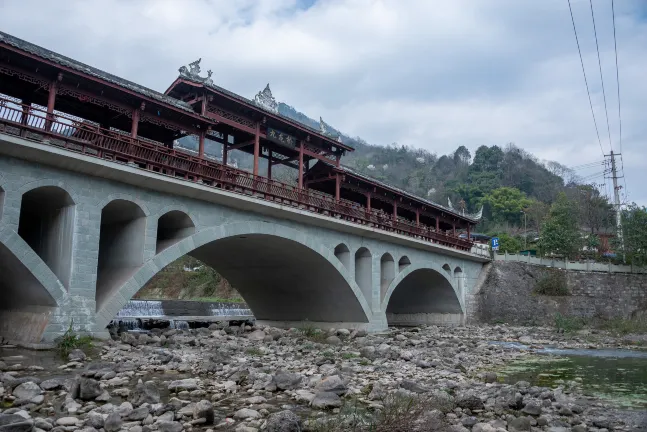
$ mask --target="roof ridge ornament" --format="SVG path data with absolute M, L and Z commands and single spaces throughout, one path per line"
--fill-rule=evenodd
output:
M 270 112 L 278 114 L 278 104 L 276 100 L 273 96 L 270 87 L 269 82 L 263 91 L 259 91 L 254 98 L 254 103 L 261 108 L 266 110 Z
M 448 196 L 447 201 L 448 199 L 448 205 L 449 209 L 462 215 L 472 219 L 475 220 L 479 220 L 482 218 L 483 210 L 483 204 L 481 207 L 478 212 L 472 214 L 468 213 L 465 212 L 466 205 L 465 201 L 461 199 L 461 210 L 455 209 L 450 198 Z
M 188 68 L 185 66 L 180 67 L 179 70 L 180 75 L 191 80 L 204 83 L 209 85 L 213 85 L 212 76 L 213 72 L 210 70 L 207 71 L 207 77 L 201 77 L 200 74 L 201 70 L 200 66 L 201 58 L 195 61 L 188 64 Z

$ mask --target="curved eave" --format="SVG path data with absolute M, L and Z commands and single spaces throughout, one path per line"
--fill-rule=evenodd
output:
M 70 66 L 64 65 L 16 47 L 7 42 L 0 41 L 0 47 L 43 63 L 62 72 L 72 74 L 114 89 L 138 98 L 149 103 L 160 106 L 181 114 L 209 123 L 213 123 L 213 121 L 195 112 L 189 107 L 179 107 L 141 92 L 130 89 L 102 78 L 94 74 L 86 73 Z M 149 92 L 158 93 L 151 89 L 145 89 Z
M 347 170 L 342 166 L 338 167 L 328 164 L 326 165 L 330 166 L 336 172 L 342 175 L 347 175 L 352 176 L 360 180 L 371 184 L 372 186 L 384 189 L 398 196 L 401 196 L 416 202 L 421 205 L 457 218 L 472 224 L 478 224 L 481 219 L 474 219 L 458 213 L 435 203 L 428 201 L 382 182 L 376 181 L 367 176 L 357 174 L 351 171 Z
M 247 100 L 241 96 L 235 97 L 210 86 L 205 86 L 204 84 L 178 77 L 169 87 L 164 93 L 168 95 L 178 84 L 183 83 L 195 87 L 205 89 L 231 101 L 242 105 L 246 108 L 252 110 L 257 114 L 271 118 L 278 122 L 285 123 L 307 134 L 315 136 L 325 141 L 329 144 L 349 152 L 355 151 L 355 149 L 338 141 L 304 126 L 298 122 L 286 118 L 260 108 L 252 102 Z

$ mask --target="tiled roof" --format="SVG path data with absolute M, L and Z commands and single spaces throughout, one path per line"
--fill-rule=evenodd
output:
M 392 190 L 409 198 L 426 204 L 458 217 L 469 220 L 473 222 L 478 222 L 478 220 L 469 215 L 461 214 L 455 210 L 418 196 L 410 193 L 404 190 L 361 173 L 345 165 L 340 165 L 339 169 L 350 174 L 385 188 Z
M 2 32 L 0 32 L 0 43 L 4 43 L 41 58 L 92 76 L 106 81 L 140 94 L 147 97 L 189 112 L 194 113 L 193 108 L 186 103 L 153 90 L 77 61 L 70 58 L 23 40 Z

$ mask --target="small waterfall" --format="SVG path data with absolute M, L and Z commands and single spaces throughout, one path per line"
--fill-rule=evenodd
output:
M 218 302 L 200 302 L 176 300 L 131 300 L 119 311 L 110 325 L 120 331 L 145 331 L 154 328 L 169 328 L 181 330 L 200 327 L 208 327 L 213 321 L 230 321 L 234 320 L 243 322 L 253 318 L 253 314 L 246 304 Z
M 165 316 L 162 301 L 154 300 L 131 300 L 117 313 L 116 318 L 125 317 L 161 317 Z

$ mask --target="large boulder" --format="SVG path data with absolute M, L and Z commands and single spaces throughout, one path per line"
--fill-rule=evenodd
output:
M 303 377 L 300 374 L 283 371 L 279 371 L 273 376 L 273 381 L 278 389 L 283 390 L 292 390 L 298 388 L 301 383 Z
M 193 411 L 193 415 L 194 419 L 198 419 L 205 418 L 207 424 L 214 424 L 214 409 L 212 403 L 206 400 L 201 400 L 194 405 Z
M 81 400 L 86 401 L 94 400 L 94 399 L 99 396 L 104 392 L 100 386 L 99 382 L 93 379 L 89 378 L 81 378 L 79 381 L 79 392 L 78 396 Z
M 266 338 L 266 333 L 262 330 L 256 330 L 246 335 L 247 338 L 252 341 L 262 341 Z
M 108 415 L 104 422 L 104 430 L 107 432 L 116 432 L 120 430 L 123 423 L 120 413 L 116 411 Z
M 289 410 L 285 410 L 272 414 L 268 417 L 265 432 L 300 432 L 302 431 L 300 418 L 296 414 Z
M 0 432 L 30 432 L 33 428 L 33 420 L 25 418 L 17 414 L 0 414 Z
M 42 390 L 39 385 L 30 381 L 19 384 L 13 391 L 13 395 L 17 400 L 22 402 L 26 402 L 30 401 L 40 395 Z
M 184 390 L 190 391 L 198 389 L 199 385 L 199 380 L 194 378 L 186 379 L 176 380 L 169 383 L 168 388 L 170 391 L 174 391 L 178 392 Z
M 137 384 L 130 394 L 129 398 L 133 406 L 139 406 L 145 403 L 152 404 L 156 404 L 160 402 L 160 393 L 158 389 L 154 383 L 150 382 L 143 383 L 140 379 Z
M 482 400 L 478 396 L 472 395 L 465 395 L 459 396 L 456 400 L 456 405 L 463 409 L 469 409 L 472 411 L 477 410 L 481 410 L 484 408 L 484 404 Z
M 347 388 L 345 383 L 341 377 L 337 375 L 332 375 L 321 380 L 315 387 L 315 391 L 320 392 L 332 392 L 338 395 L 342 395 L 347 392 Z
M 336 393 L 328 392 L 317 392 L 310 405 L 314 408 L 324 409 L 341 407 L 342 403 L 341 399 Z

